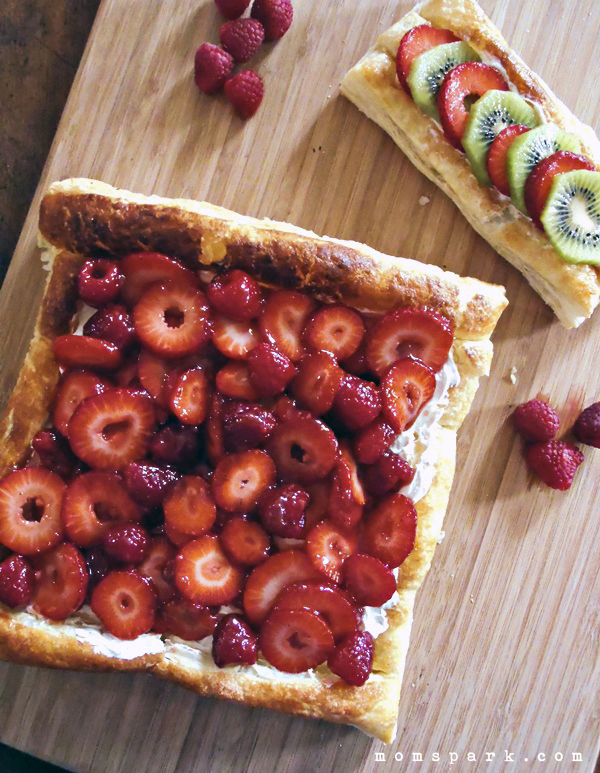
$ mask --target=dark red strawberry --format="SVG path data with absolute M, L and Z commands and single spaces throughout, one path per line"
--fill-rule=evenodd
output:
M 216 519 L 216 506 L 208 483 L 198 476 L 186 475 L 172 489 L 163 502 L 165 522 L 172 528 L 182 533 L 194 536 L 201 536 L 209 532 Z
M 213 660 L 218 667 L 223 667 L 227 665 L 252 665 L 258 660 L 258 637 L 252 630 L 246 620 L 240 614 L 229 614 L 222 617 L 216 628 L 213 640 L 212 649 Z
M 0 563 L 0 603 L 12 608 L 28 605 L 34 595 L 36 582 L 35 573 L 28 561 L 21 556 L 13 554 Z
M 234 517 L 227 521 L 220 535 L 221 544 L 225 552 L 233 563 L 243 566 L 255 566 L 265 561 L 269 555 L 270 545 L 270 540 L 268 535 L 258 523 Z
M 411 482 L 415 474 L 415 469 L 404 459 L 398 454 L 387 450 L 377 461 L 365 470 L 363 478 L 366 490 L 374 497 L 380 497 L 384 494 L 395 491 Z
M 177 377 L 170 398 L 170 406 L 173 413 L 183 424 L 192 425 L 201 424 L 206 418 L 208 411 L 210 392 L 210 382 L 204 371 L 200 368 L 186 370 Z
M 253 401 L 259 399 L 260 393 L 250 380 L 250 371 L 248 365 L 244 362 L 240 362 L 230 361 L 216 374 L 216 389 L 224 396 L 236 399 L 243 399 Z
M 524 191 L 525 202 L 528 213 L 536 225 L 543 230 L 543 226 L 540 219 L 543 210 L 555 177 L 565 172 L 584 169 L 592 171 L 596 171 L 596 166 L 585 156 L 566 151 L 559 151 L 539 161 L 526 179 Z
M 206 289 L 207 296 L 212 306 L 220 313 L 231 319 L 242 321 L 247 321 L 258 317 L 263 305 L 263 294 L 257 282 L 245 272 L 240 270 L 233 270 L 223 274 L 215 276 Z
M 146 288 L 152 283 L 172 280 L 195 286 L 196 282 L 195 275 L 178 261 L 161 254 L 152 252 L 129 253 L 120 263 L 126 278 L 125 284 L 123 288 L 122 295 L 127 305 L 133 306 L 138 302 Z
M 258 345 L 250 351 L 247 358 L 250 382 L 260 395 L 267 397 L 274 396 L 283 391 L 291 380 L 296 375 L 297 370 L 288 357 L 283 354 L 272 344 L 264 342 Z
M 206 437 L 206 452 L 209 462 L 215 468 L 225 455 L 222 420 L 223 398 L 218 394 L 213 394 L 210 401 L 208 417 L 205 425 Z
M 88 336 L 69 334 L 65 334 L 55 338 L 53 342 L 53 349 L 55 357 L 59 364 L 67 368 L 89 368 L 106 371 L 116 370 L 121 363 L 121 353 L 118 346 L 108 341 Z
M 267 449 L 275 463 L 280 478 L 303 484 L 311 483 L 326 477 L 334 467 L 338 453 L 338 444 L 334 433 L 322 422 L 304 411 L 301 415 L 295 416 L 283 422 L 276 427 L 267 445 Z
M 83 335 L 105 340 L 114 344 L 123 352 L 129 351 L 136 341 L 136 335 L 130 315 L 125 306 L 120 304 L 111 304 L 96 312 L 83 326 Z
M 216 504 L 223 509 L 230 512 L 247 512 L 255 507 L 263 492 L 275 482 L 276 476 L 275 466 L 270 456 L 262 450 L 253 449 L 228 455 L 221 460 L 216 468 L 212 481 L 212 491 Z
M 434 372 L 420 361 L 410 355 L 397 362 L 392 366 L 382 381 L 383 415 L 388 422 L 397 432 L 401 433 L 413 423 L 426 403 L 430 400 L 435 391 L 436 382 Z
M 269 533 L 281 537 L 298 539 L 303 537 L 305 532 L 305 518 L 304 513 L 310 498 L 308 492 L 296 484 L 284 484 L 267 491 L 262 496 L 258 505 L 258 513 L 262 524 Z
M 150 631 L 154 625 L 156 609 L 156 596 L 150 584 L 137 571 L 113 571 L 101 580 L 92 593 L 90 604 L 93 611 L 101 621 L 105 629 L 115 637 L 126 640 L 132 640 Z
M 333 403 L 336 416 L 340 419 L 347 428 L 355 431 L 365 427 L 375 420 L 381 412 L 382 406 L 380 388 L 371 382 L 349 374 L 345 374 L 338 389 Z
M 231 451 L 246 450 L 261 445 L 266 442 L 271 435 L 277 423 L 275 415 L 258 404 L 239 401 L 231 401 L 224 405 L 222 414 L 223 426 L 223 434 L 226 450 Z
M 206 535 L 187 543 L 181 550 L 175 560 L 175 584 L 182 596 L 195 603 L 211 606 L 230 603 L 242 590 L 243 574 L 231 564 L 220 546 L 218 537 Z
M 353 599 L 350 595 L 341 589 L 324 583 L 312 582 L 308 583 L 297 583 L 289 586 L 280 593 L 275 602 L 274 609 L 300 609 L 304 608 L 317 613 L 329 626 L 336 642 L 355 631 L 359 626 L 361 619 Z
M 447 43 L 456 42 L 460 39 L 448 30 L 424 24 L 412 28 L 402 37 L 396 58 L 396 70 L 398 78 L 402 87 L 407 94 L 411 94 L 407 81 L 411 65 L 414 59 L 435 46 Z
M 175 592 L 173 584 L 166 579 L 166 569 L 167 565 L 173 562 L 176 554 L 176 549 L 165 536 L 156 536 L 151 538 L 149 549 L 147 556 L 137 568 L 139 574 L 151 581 L 159 601 L 164 603 L 172 598 Z
M 358 312 L 345 306 L 332 304 L 323 306 L 312 315 L 304 328 L 303 337 L 306 344 L 311 350 L 330 352 L 337 360 L 342 360 L 351 356 L 356 352 L 364 336 L 365 328 L 362 318 Z
M 507 173 L 507 157 L 508 151 L 514 140 L 518 136 L 529 130 L 529 127 L 517 124 L 513 124 L 501 130 L 495 138 L 489 148 L 487 157 L 486 166 L 489 176 L 493 183 L 500 192 L 506 196 L 510 196 L 510 188 Z
M 77 467 L 78 461 L 72 452 L 66 438 L 57 432 L 50 430 L 40 430 L 33 438 L 31 442 L 31 446 L 39 458 L 41 465 L 46 468 L 55 473 L 65 480 L 70 478 L 73 474 Z
M 362 554 L 356 554 L 347 558 L 343 567 L 343 585 L 360 606 L 371 606 L 380 607 L 390 599 L 396 590 L 397 582 L 391 569 L 378 559 L 370 555 Z
M 333 472 L 333 476 L 328 513 L 328 517 L 335 523 L 346 528 L 353 528 L 361 518 L 365 501 L 364 491 L 358 476 L 356 463 L 347 444 L 343 443 L 340 447 L 340 455 Z
M 154 436 L 150 445 L 150 452 L 154 460 L 161 463 L 176 465 L 180 467 L 184 467 L 198 457 L 198 447 L 199 443 L 198 432 L 195 427 L 174 423 L 161 428 Z
M 339 584 L 341 578 L 342 566 L 347 557 L 357 552 L 358 543 L 355 532 L 348 530 L 328 520 L 324 520 L 314 526 L 307 536 L 307 553 L 315 568 L 331 579 L 334 583 Z
M 161 507 L 165 498 L 179 479 L 180 475 L 177 471 L 171 468 L 143 461 L 141 462 L 129 462 L 123 472 L 124 482 L 130 494 L 143 508 L 148 509 Z
M 353 441 L 353 449 L 356 460 L 362 464 L 374 464 L 390 446 L 394 440 L 397 434 L 390 425 L 382 419 L 379 418 L 361 430 L 355 437 Z
M 302 341 L 302 332 L 309 316 L 315 308 L 315 302 L 307 296 L 295 291 L 287 290 L 281 290 L 275 292 L 267 299 L 259 320 L 260 329 L 263 337 L 288 358 L 294 362 L 298 361 L 304 353 L 304 347 Z
M 34 610 L 40 614 L 52 620 L 62 621 L 77 610 L 82 605 L 85 598 L 88 581 L 88 573 L 86 564 L 80 552 L 71 544 L 65 543 L 56 546 L 37 560 L 38 576 L 36 589 L 32 603 Z
M 107 259 L 91 259 L 85 261 L 81 267 L 77 279 L 79 296 L 84 302 L 93 307 L 100 307 L 113 302 L 117 299 L 125 281 L 125 277 L 118 263 Z
M 364 552 L 377 558 L 391 568 L 401 565 L 413 549 L 415 540 L 417 523 L 417 515 L 414 505 L 411 500 L 400 494 L 392 494 L 381 501 L 364 521 L 363 544 Z
M 343 371 L 328 352 L 317 352 L 303 357 L 297 365 L 298 373 L 291 383 L 291 392 L 302 407 L 307 409 L 316 416 L 320 416 L 330 410 L 343 378 Z
M 137 523 L 124 523 L 111 526 L 105 536 L 102 545 L 105 554 L 112 562 L 126 566 L 136 566 L 142 563 L 148 555 L 150 547 L 150 537 L 147 531 Z
M 188 641 L 199 641 L 214 633 L 217 625 L 217 617 L 206 606 L 192 603 L 186 599 L 177 598 L 164 603 L 159 609 L 153 630 L 159 633 L 167 633 Z
M 284 609 L 273 611 L 262 626 L 259 635 L 259 644 L 260 650 L 267 661 L 280 671 L 291 673 L 300 673 L 316 667 L 326 660 L 334 649 L 333 635 L 327 624 L 316 614 L 305 609 L 297 609 L 289 610 Z
M 347 636 L 335 649 L 328 659 L 327 664 L 331 671 L 342 678 L 347 684 L 358 687 L 366 683 L 372 671 L 374 654 L 374 640 L 371 634 L 365 631 L 360 631 Z

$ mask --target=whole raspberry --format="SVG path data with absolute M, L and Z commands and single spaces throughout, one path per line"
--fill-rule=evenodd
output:
M 219 34 L 222 47 L 226 51 L 233 57 L 235 61 L 240 63 L 248 61 L 259 49 L 264 39 L 264 30 L 260 22 L 254 19 L 239 19 L 232 21 L 228 21 L 221 26 Z
M 264 92 L 264 87 L 262 78 L 253 70 L 247 70 L 238 74 L 226 81 L 225 86 L 225 94 L 237 112 L 241 117 L 246 119 L 251 117 L 257 110 L 262 100 Z
M 217 46 L 209 43 L 204 43 L 196 51 L 194 62 L 194 79 L 199 90 L 207 94 L 217 93 L 223 86 L 232 73 L 234 65 L 233 57 L 228 53 Z
M 293 15 L 293 9 L 290 0 L 255 0 L 251 10 L 251 16 L 261 22 L 265 31 L 265 40 L 272 41 L 279 39 L 286 33 L 292 23 Z
M 250 3 L 250 0 L 215 0 L 215 3 L 218 9 L 224 17 L 231 20 L 236 19 L 242 15 Z
M 582 411 L 575 423 L 573 430 L 575 436 L 579 442 L 598 448 L 600 448 L 600 402 L 596 402 Z
M 516 429 L 525 440 L 531 442 L 537 442 L 548 441 L 554 437 L 559 427 L 560 421 L 554 409 L 547 403 L 537 399 L 533 399 L 517 407 L 513 414 L 513 421 Z
M 528 447 L 526 454 L 526 461 L 529 468 L 549 487 L 560 490 L 570 489 L 576 470 L 583 460 L 583 453 L 575 446 L 562 440 L 551 440 L 547 442 L 536 443 Z

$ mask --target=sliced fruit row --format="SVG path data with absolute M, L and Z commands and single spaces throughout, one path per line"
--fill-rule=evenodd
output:
M 459 40 L 451 31 L 420 24 L 403 35 L 397 54 L 396 66 L 399 83 L 423 112 L 440 122 L 447 140 L 457 149 L 465 152 L 477 181 L 484 185 L 494 184 L 522 212 L 529 215 L 537 227 L 543 230 L 558 253 L 568 262 L 600 264 L 600 174 L 593 163 L 581 153 L 579 138 L 550 123 L 541 123 L 532 105 L 510 89 L 500 69 L 481 62 L 477 53 L 465 42 Z

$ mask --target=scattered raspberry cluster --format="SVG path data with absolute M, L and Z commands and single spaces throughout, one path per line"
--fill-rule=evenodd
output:
M 573 444 L 563 440 L 556 440 L 555 436 L 560 426 L 560 420 L 554 408 L 542 400 L 533 399 L 517 407 L 513 414 L 513 422 L 516 429 L 526 442 L 525 455 L 527 465 L 545 484 L 554 489 L 567 490 L 572 484 L 576 470 L 583 461 L 583 453 Z M 584 410 L 579 416 L 573 427 L 573 435 L 582 444 L 600 448 L 600 402 L 596 402 Z
M 199 90 L 207 94 L 215 94 L 222 89 L 239 115 L 246 119 L 254 115 L 261 103 L 264 92 L 263 79 L 254 70 L 248 69 L 233 75 L 235 64 L 247 62 L 256 54 L 263 42 L 275 41 L 282 37 L 290 27 L 293 17 L 293 9 L 290 0 L 254 0 L 249 18 L 240 18 L 250 4 L 250 0 L 215 0 L 217 8 L 228 21 L 221 26 L 219 33 L 221 47 L 210 43 L 203 43 L 196 51 L 194 64 L 195 82 Z

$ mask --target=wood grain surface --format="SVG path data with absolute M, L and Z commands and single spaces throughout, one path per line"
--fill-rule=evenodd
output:
M 599 315 L 575 331 L 564 331 L 523 279 L 473 232 L 449 200 L 415 170 L 386 135 L 337 94 L 340 79 L 382 31 L 411 7 L 396 0 L 296 0 L 293 28 L 278 44 L 264 47 L 254 63 L 265 79 L 266 95 L 259 113 L 247 124 L 235 117 L 225 99 L 198 95 L 190 75 L 194 49 L 204 40 L 216 41 L 220 21 L 211 0 L 103 0 L 0 299 L 0 403 L 11 391 L 27 345 L 44 279 L 34 242 L 39 194 L 52 179 L 87 175 L 145 193 L 202 198 L 247 214 L 287 220 L 320 233 L 363 241 L 383 251 L 431 262 L 506 286 L 510 304 L 495 333 L 496 354 L 490 379 L 484 381 L 459 437 L 458 464 L 443 540 L 418 600 L 402 695 L 398 739 L 389 749 L 353 729 L 208 700 L 145 676 L 76 674 L 0 665 L 0 740 L 81 772 L 300 771 L 593 771 L 599 746 L 600 534 L 600 453 L 590 448 L 572 489 L 566 493 L 547 490 L 526 476 L 520 443 L 506 420 L 514 405 L 541 393 L 552 401 L 568 429 L 582 406 L 598 399 Z M 597 54 L 600 6 L 592 0 L 483 0 L 484 7 L 514 47 L 581 119 L 596 126 L 600 118 Z M 508 376 L 515 367 L 516 385 Z

